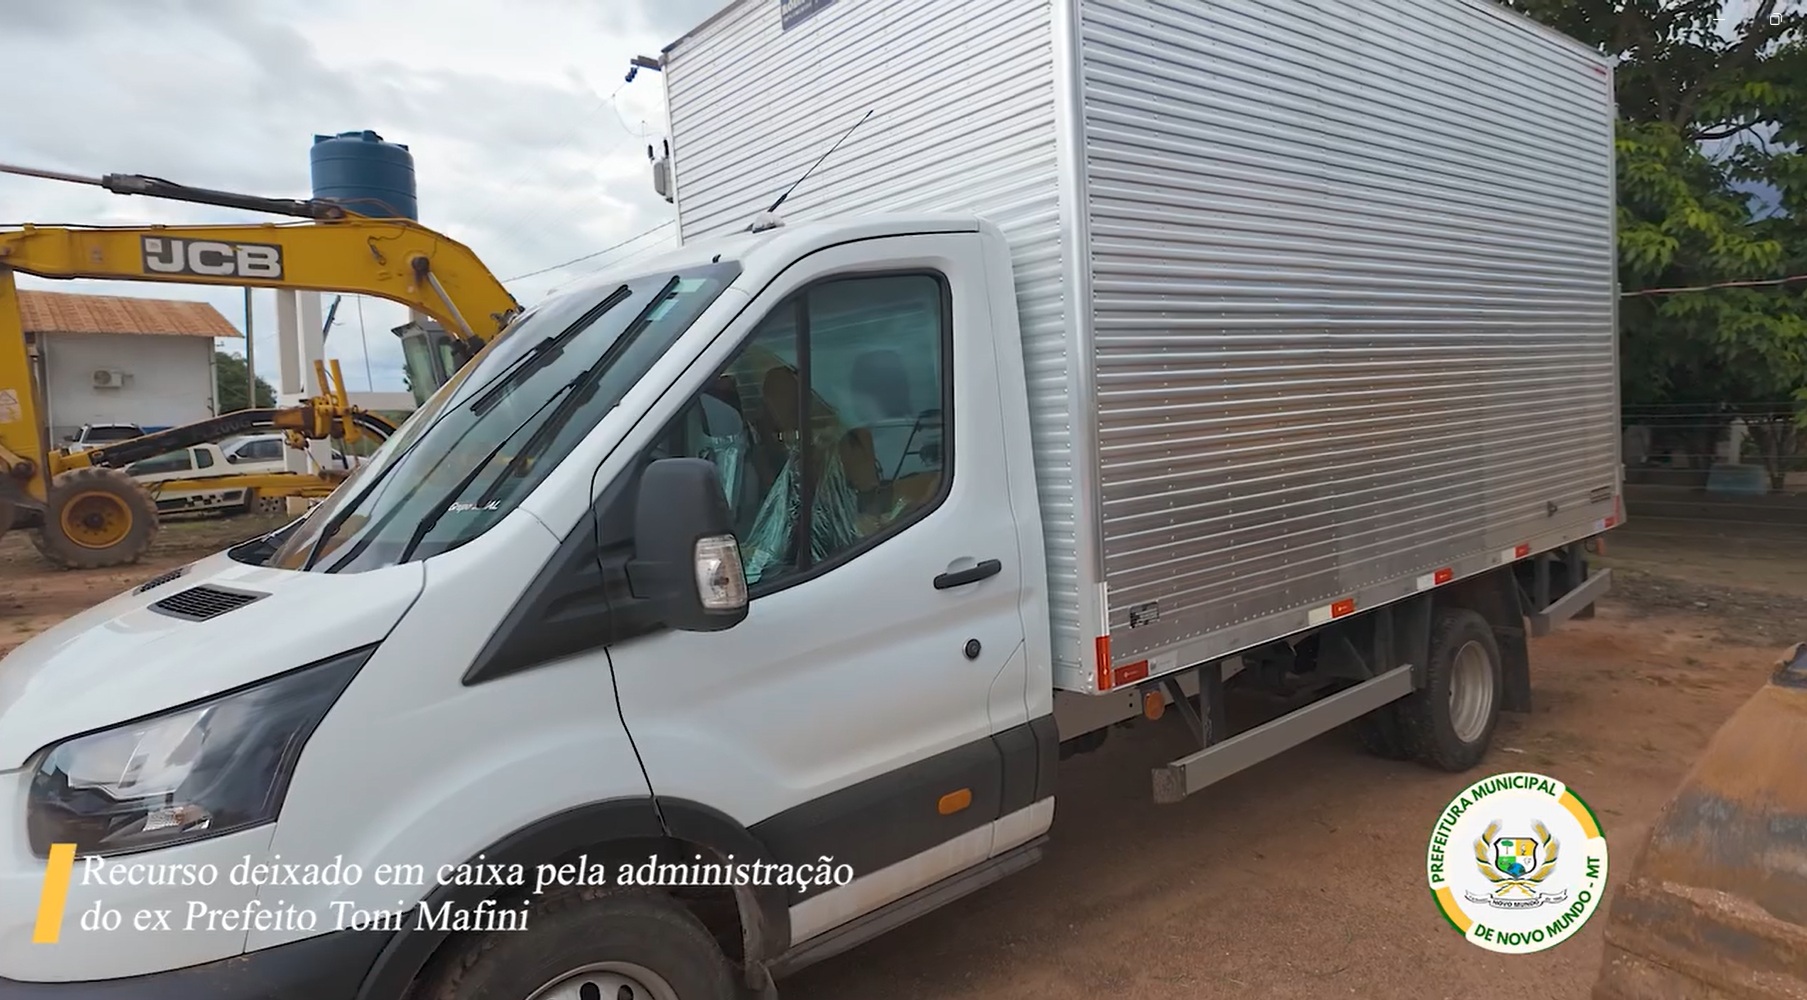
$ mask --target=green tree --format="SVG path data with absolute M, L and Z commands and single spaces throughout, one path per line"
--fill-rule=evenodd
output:
M 246 361 L 243 356 L 215 350 L 215 376 L 219 410 L 223 414 L 254 407 L 273 407 L 276 403 L 276 394 L 272 386 L 260 376 L 256 382 L 256 402 L 252 403 L 248 398 Z
M 1620 60 L 1617 71 L 1620 259 L 1622 309 L 1623 400 L 1629 405 L 1720 406 L 1727 421 L 1736 413 L 1751 423 L 1777 486 L 1794 451 L 1799 408 L 1785 401 L 1807 398 L 1807 282 L 1756 284 L 1686 292 L 1656 290 L 1782 279 L 1807 273 L 1807 157 L 1800 151 L 1807 129 L 1807 10 L 1783 0 L 1736 3 L 1725 0 L 1506 0 L 1516 8 Z M 1782 212 L 1761 216 L 1744 188 L 1768 186 L 1780 193 Z

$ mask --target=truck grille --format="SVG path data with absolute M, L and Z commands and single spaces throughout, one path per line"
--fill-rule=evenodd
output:
M 253 602 L 267 595 L 228 590 L 203 584 L 172 595 L 151 604 L 152 609 L 171 616 L 196 621 L 201 621 L 213 618 Z
M 178 567 L 157 576 L 143 583 L 136 588 L 135 593 L 142 594 L 181 577 L 187 572 L 188 567 Z

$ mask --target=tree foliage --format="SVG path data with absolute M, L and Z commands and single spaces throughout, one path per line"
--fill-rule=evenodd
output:
M 254 407 L 270 407 L 276 404 L 276 394 L 272 386 L 261 377 L 256 380 L 256 403 L 249 400 L 246 360 L 243 356 L 215 350 L 215 375 L 219 412 L 228 413 Z
M 1807 273 L 1807 158 L 1801 151 L 1807 125 L 1807 9 L 1788 0 L 1506 0 L 1510 5 L 1620 60 L 1614 79 L 1621 118 L 1617 138 L 1621 282 L 1626 293 L 1779 278 Z M 1807 395 L 1807 282 L 1662 294 L 1628 294 L 1622 302 L 1623 397 L 1627 404 L 1728 404 L 1784 416 L 1773 403 Z M 1781 212 L 1762 213 L 1748 190 L 1769 187 L 1779 192 Z

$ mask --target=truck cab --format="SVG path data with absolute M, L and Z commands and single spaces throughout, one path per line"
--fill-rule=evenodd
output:
M 655 969 L 682 998 L 725 996 L 858 917 L 964 872 L 1002 873 L 1027 862 L 1052 820 L 1053 731 L 1043 559 L 1008 247 L 998 230 L 970 217 L 919 216 L 780 228 L 691 246 L 640 270 L 573 289 L 529 311 L 456 377 L 333 496 L 287 528 L 117 596 L 15 649 L 0 672 L 0 777 L 27 815 L 0 831 L 0 985 L 142 978 L 190 994 L 243 981 L 247 961 L 285 983 L 270 996 L 397 996 L 419 978 L 449 997 L 491 995 L 545 948 L 612 997 L 619 979 L 586 971 L 608 929 L 626 920 L 658 927 Z M 287 864 L 422 865 L 427 872 L 507 859 L 524 863 L 529 880 L 346 884 L 121 888 L 106 875 L 116 865 L 176 864 L 217 871 L 278 858 Z M 60 851 L 81 855 L 100 877 L 70 882 L 60 941 L 35 945 L 37 888 Z M 619 886 L 618 874 L 647 863 L 758 867 L 756 879 L 689 871 L 700 906 Z M 96 908 L 162 907 L 193 923 L 177 936 L 79 930 L 74 916 Z M 450 932 L 497 915 L 529 920 L 538 933 L 499 935 L 478 955 Z M 106 762 L 129 745 L 146 757 L 142 778 L 126 783 Z M 607 869 L 609 891 L 586 879 L 595 862 Z M 221 914 L 270 912 L 248 923 Z

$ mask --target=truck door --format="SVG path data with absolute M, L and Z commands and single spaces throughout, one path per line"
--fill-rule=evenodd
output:
M 713 458 L 737 520 L 752 598 L 745 622 L 720 633 L 661 632 L 615 645 L 610 651 L 623 716 L 659 800 L 687 799 L 725 812 L 752 830 L 780 863 L 846 867 L 856 881 L 846 890 L 818 884 L 792 891 L 794 940 L 800 940 L 986 859 L 999 844 L 994 829 L 1022 830 L 1028 784 L 1005 777 L 1034 772 L 1035 741 L 1028 738 L 1019 553 L 1006 484 L 1003 435 L 983 260 L 971 233 L 865 240 L 809 255 L 758 297 L 729 332 L 740 345 L 662 434 L 653 455 Z

